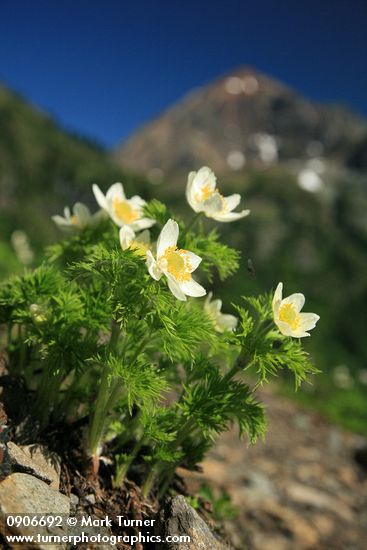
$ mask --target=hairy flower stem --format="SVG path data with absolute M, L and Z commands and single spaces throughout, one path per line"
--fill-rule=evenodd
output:
M 246 354 L 242 356 L 240 355 L 237 360 L 231 368 L 225 375 L 223 378 L 223 381 L 226 382 L 230 381 L 237 373 L 245 369 L 246 368 L 248 368 L 251 363 L 251 358 L 249 353 L 246 353 Z
M 90 453 L 93 459 L 94 469 L 98 471 L 98 451 L 105 424 L 106 419 L 109 412 L 115 403 L 120 391 L 119 384 L 114 380 L 110 381 L 111 375 L 111 371 L 109 365 L 104 365 L 98 392 L 95 408 L 89 432 L 89 445 Z M 115 349 L 117 345 L 120 333 L 120 329 L 116 322 L 112 320 L 110 341 L 109 345 L 111 349 Z M 111 386 L 113 387 L 111 392 Z
M 44 369 L 39 386 L 39 389 L 35 406 L 35 411 L 40 423 L 40 428 L 43 429 L 47 424 L 51 413 L 56 409 L 59 396 L 60 385 L 62 380 L 62 373 L 60 372 L 56 374 L 48 372 L 48 369 Z
M 160 472 L 160 465 L 156 462 L 151 468 L 147 476 L 143 486 L 143 494 L 144 498 L 147 498 Z
M 91 456 L 95 458 L 98 454 L 98 449 L 104 425 L 105 417 L 104 415 L 105 407 L 108 397 L 110 369 L 106 364 L 103 369 L 93 417 L 89 433 L 89 447 Z
M 203 213 L 199 212 L 194 215 L 190 221 L 186 226 L 184 231 L 185 235 L 189 232 L 188 231 L 192 229 L 199 220 L 202 214 Z
M 112 319 L 111 326 L 111 334 L 110 339 L 109 346 L 112 350 L 116 348 L 117 344 L 120 334 L 120 328 L 117 323 L 113 320 Z
M 248 368 L 252 362 L 254 352 L 253 349 L 256 349 L 256 344 L 251 346 L 251 347 L 247 352 L 240 355 L 232 367 L 225 375 L 223 380 L 228 381 L 232 379 L 237 373 Z M 255 330 L 255 335 L 256 341 L 262 340 L 271 329 L 274 323 L 270 320 L 267 320 L 263 322 L 258 324 Z
M 258 338 L 259 338 L 263 339 L 268 333 L 268 332 L 274 328 L 274 325 L 273 320 L 267 320 L 260 324 L 259 328 L 256 332 L 257 339 Z
M 173 464 L 175 465 L 170 465 L 165 473 L 165 479 L 161 486 L 159 491 L 158 494 L 158 500 L 161 500 L 168 490 L 173 480 L 177 464 Z
M 24 340 L 25 340 L 26 336 L 26 327 L 24 330 L 24 335 L 22 329 L 22 325 L 18 325 L 18 336 L 20 348 L 19 353 L 19 369 L 22 373 L 25 367 L 27 351 L 27 346 Z
M 115 481 L 116 485 L 117 483 L 119 484 L 115 486 L 120 486 L 123 481 L 124 480 L 131 465 L 136 458 L 144 442 L 144 433 L 143 435 L 138 442 L 136 442 L 132 451 L 128 457 L 125 463 L 119 468 L 118 475 Z
M 93 459 L 95 474 L 98 470 L 98 450 L 107 418 L 109 413 L 113 408 L 121 395 L 122 390 L 121 383 L 121 379 L 111 376 L 112 372 L 108 366 L 105 366 L 103 372 L 97 398 L 96 405 L 89 433 L 89 441 L 90 453 Z M 122 481 L 130 465 L 138 453 L 143 442 L 143 438 L 136 444 L 131 456 L 121 468 L 119 472 L 119 478 Z M 116 322 L 112 320 L 111 331 L 111 335 L 109 345 L 111 351 L 115 351 L 117 347 L 120 334 L 120 328 Z M 143 339 L 139 346 L 138 346 L 131 363 L 134 364 L 138 356 L 146 345 L 148 339 Z

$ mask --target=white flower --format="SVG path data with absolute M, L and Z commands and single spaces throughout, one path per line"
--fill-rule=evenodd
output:
M 286 298 L 282 299 L 283 283 L 280 282 L 275 291 L 272 303 L 274 321 L 283 335 L 296 337 L 299 338 L 311 335 L 306 331 L 313 329 L 320 317 L 316 314 L 312 313 L 302 313 L 300 312 L 305 302 L 305 298 L 303 294 L 299 293 L 292 294 Z
M 217 331 L 222 333 L 228 331 L 232 331 L 237 327 L 238 319 L 234 316 L 229 314 L 225 314 L 221 313 L 222 301 L 219 299 L 212 300 L 213 293 L 211 291 L 207 297 L 204 304 L 204 310 L 211 319 Z
M 97 202 L 101 208 L 105 210 L 116 224 L 121 227 L 128 224 L 135 232 L 152 226 L 156 221 L 143 216 L 143 209 L 146 203 L 142 198 L 137 195 L 128 200 L 126 197 L 121 183 L 115 183 L 110 187 L 105 196 L 97 185 L 95 183 L 92 188 Z
M 213 171 L 207 167 L 203 167 L 197 172 L 189 172 L 186 190 L 186 194 L 187 200 L 192 209 L 197 213 L 202 212 L 207 216 L 221 222 L 230 222 L 247 216 L 251 210 L 243 210 L 240 212 L 231 212 L 240 204 L 241 196 L 238 194 L 234 194 L 227 197 L 222 196 L 216 186 L 216 177 Z
M 120 243 L 123 250 L 130 248 L 137 254 L 142 256 L 146 256 L 146 252 L 150 249 L 150 234 L 149 230 L 145 230 L 137 236 L 133 230 L 129 226 L 125 226 L 120 229 L 119 233 Z
M 100 211 L 92 215 L 88 207 L 82 203 L 78 202 L 72 207 L 72 214 L 69 207 L 64 207 L 64 217 L 58 215 L 52 216 L 53 221 L 62 229 L 67 231 L 76 229 L 79 230 L 84 228 L 95 223 L 100 219 L 101 215 Z
M 198 267 L 201 261 L 200 257 L 191 252 L 177 248 L 177 242 L 179 234 L 179 229 L 178 224 L 170 218 L 163 228 L 158 238 L 156 260 L 150 250 L 147 251 L 147 266 L 150 274 L 155 280 L 159 280 L 163 274 L 167 277 L 169 288 L 176 298 L 185 302 L 186 296 L 198 297 L 206 295 L 206 290 L 191 277 L 191 273 Z

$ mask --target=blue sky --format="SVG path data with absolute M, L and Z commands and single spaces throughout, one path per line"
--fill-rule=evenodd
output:
M 367 0 L 259 0 L 255 1 L 239 0 L 134 0 L 0 0 L 0 79 L 52 114 L 64 127 L 94 138 L 107 147 L 114 146 L 147 120 L 155 116 L 190 90 L 240 65 L 250 65 L 283 81 L 312 99 L 344 103 L 367 116 Z

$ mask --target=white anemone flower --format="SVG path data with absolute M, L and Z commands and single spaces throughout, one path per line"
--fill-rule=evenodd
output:
M 283 283 L 280 282 L 275 291 L 272 303 L 274 321 L 280 331 L 283 335 L 295 337 L 299 338 L 309 336 L 311 335 L 306 331 L 313 329 L 320 317 L 314 313 L 301 313 L 301 310 L 305 302 L 305 296 L 301 293 L 295 293 L 283 299 L 282 295 L 283 287 Z
M 96 200 L 100 207 L 106 211 L 114 222 L 121 227 L 128 225 L 135 231 L 137 231 L 151 227 L 156 221 L 143 216 L 143 209 L 146 203 L 142 198 L 136 195 L 129 199 L 126 198 L 122 183 L 115 183 L 110 187 L 105 196 L 97 185 L 95 183 L 92 187 Z
M 123 250 L 130 248 L 132 250 L 137 254 L 145 257 L 148 250 L 151 246 L 150 241 L 150 234 L 149 230 L 145 230 L 137 236 L 130 226 L 125 226 L 120 229 L 119 234 L 120 243 Z
M 169 288 L 176 298 L 185 302 L 187 296 L 198 297 L 206 295 L 206 290 L 192 278 L 191 273 L 196 270 L 201 261 L 200 257 L 189 251 L 176 248 L 179 234 L 179 229 L 178 224 L 170 218 L 162 229 L 157 241 L 157 247 L 156 260 L 150 250 L 147 251 L 147 265 L 149 272 L 153 279 L 158 280 L 164 275 L 167 277 Z
M 78 202 L 73 206 L 71 213 L 69 206 L 64 208 L 64 217 L 58 215 L 52 216 L 53 221 L 62 229 L 66 231 L 73 230 L 80 230 L 97 222 L 100 217 L 100 211 L 92 215 L 88 207 L 82 203 Z
M 250 210 L 243 210 L 240 212 L 232 212 L 240 203 L 241 197 L 238 193 L 225 197 L 222 196 L 216 186 L 216 177 L 213 171 L 207 167 L 203 167 L 197 172 L 189 172 L 186 190 L 187 200 L 192 209 L 197 213 L 203 212 L 208 217 L 220 222 L 229 222 L 237 220 L 246 216 L 250 213 Z
M 230 314 L 224 314 L 221 312 L 222 304 L 222 300 L 218 299 L 212 300 L 213 294 L 214 293 L 210 292 L 207 297 L 204 303 L 204 311 L 212 320 L 216 330 L 221 333 L 229 331 L 233 331 L 236 327 L 239 320 L 234 316 Z

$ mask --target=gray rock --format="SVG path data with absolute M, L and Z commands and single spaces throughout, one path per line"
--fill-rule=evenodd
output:
M 49 484 L 52 488 L 57 490 L 59 489 L 60 467 L 60 460 L 58 456 L 50 453 L 43 447 L 39 445 L 35 445 L 19 446 L 12 442 L 8 442 L 7 447 L 9 459 L 13 471 L 30 474 Z
M 8 514 L 21 515 L 25 514 L 31 516 L 42 514 L 49 516 L 61 515 L 64 521 L 68 516 L 70 509 L 69 499 L 64 495 L 50 488 L 50 486 L 37 478 L 23 473 L 13 473 L 0 483 L 0 515 L 1 525 L 5 527 L 5 516 Z M 66 533 L 66 529 L 59 528 L 31 527 L 20 526 L 20 527 L 13 526 L 7 528 L 6 534 L 32 535 L 43 534 L 47 534 L 62 535 Z M 42 550 L 54 550 L 64 548 L 62 545 L 46 544 L 41 543 L 33 547 Z
M 79 498 L 76 494 L 72 493 L 70 495 L 70 502 L 71 512 L 74 513 L 76 512 L 79 502 Z
M 156 526 L 155 533 L 163 539 L 169 536 L 186 535 L 190 537 L 190 542 L 177 542 L 156 544 L 157 550 L 230 550 L 230 547 L 218 539 L 216 537 L 205 522 L 187 502 L 183 496 L 179 495 L 169 500 L 166 505 L 161 511 L 158 522 Z
M 96 501 L 95 496 L 94 494 L 89 494 L 84 497 L 84 500 L 90 505 L 94 505 Z

